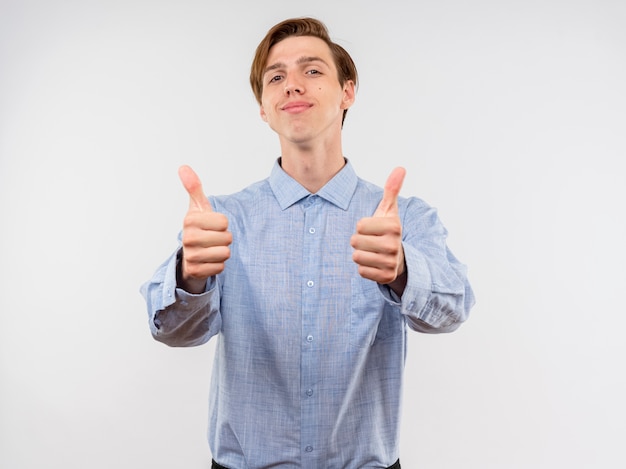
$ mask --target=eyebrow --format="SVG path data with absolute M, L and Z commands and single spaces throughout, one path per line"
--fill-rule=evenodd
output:
M 312 56 L 304 56 L 297 59 L 296 64 L 299 65 L 307 64 L 315 62 L 320 62 L 329 67 L 328 63 L 320 57 Z M 263 75 L 264 75 L 271 71 L 282 68 L 286 68 L 286 64 L 282 62 L 278 62 L 269 66 L 264 69 Z

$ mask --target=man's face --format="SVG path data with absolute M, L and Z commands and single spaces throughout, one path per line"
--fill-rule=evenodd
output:
M 294 143 L 307 143 L 319 138 L 335 137 L 341 130 L 341 122 L 344 110 L 350 107 L 354 100 L 354 83 L 350 80 L 342 86 L 339 82 L 337 70 L 330 48 L 323 40 L 310 36 L 288 37 L 271 48 L 263 77 L 263 90 L 261 98 L 260 115 L 281 138 Z

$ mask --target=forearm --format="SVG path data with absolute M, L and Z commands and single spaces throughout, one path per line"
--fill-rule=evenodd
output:
M 142 286 L 141 292 L 146 300 L 148 310 L 150 329 L 154 338 L 159 341 L 171 346 L 193 346 L 202 344 L 218 332 L 221 326 L 221 318 L 219 314 L 219 287 L 214 277 L 204 292 L 197 294 L 189 293 L 177 285 L 177 281 L 180 259 L 180 251 L 170 257 L 155 273 L 152 279 Z
M 416 331 L 428 333 L 443 333 L 455 331 L 468 317 L 470 310 L 474 303 L 474 295 L 467 279 L 465 266 L 450 258 L 441 259 L 426 256 L 414 247 L 406 247 L 405 252 L 407 268 L 407 281 L 402 297 L 402 311 L 407 317 L 409 326 Z

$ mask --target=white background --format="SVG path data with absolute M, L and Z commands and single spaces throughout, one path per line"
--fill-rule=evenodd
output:
M 230 193 L 267 176 L 279 151 L 277 138 L 262 121 L 248 83 L 249 66 L 257 44 L 272 24 L 289 17 L 311 15 L 326 21 L 333 38 L 349 50 L 358 65 L 362 84 L 344 130 L 344 150 L 361 176 L 382 185 L 392 167 L 403 165 L 409 170 L 402 194 L 419 196 L 437 208 L 450 233 L 449 246 L 468 267 L 478 302 L 469 321 L 452 335 L 410 335 L 401 454 L 405 468 L 626 468 L 623 440 L 626 433 L 625 321 L 626 237 L 623 159 L 626 153 L 626 2 L 615 0 L 340 1 L 88 1 L 0 0 L 0 468 L 207 468 L 210 456 L 206 442 L 207 396 L 214 345 L 174 350 L 152 340 L 139 287 L 173 249 L 188 201 L 175 172 L 182 163 L 194 166 L 210 194 Z

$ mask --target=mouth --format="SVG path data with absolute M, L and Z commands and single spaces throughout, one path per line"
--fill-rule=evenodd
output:
M 291 114 L 295 114 L 303 112 L 307 110 L 312 107 L 312 104 L 305 102 L 289 102 L 282 107 L 281 110 Z

